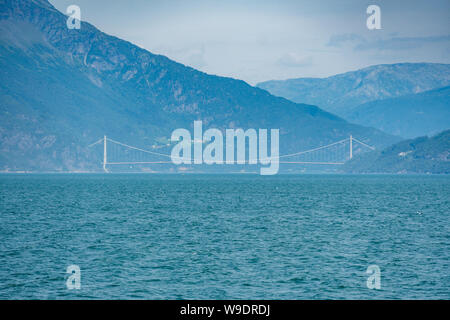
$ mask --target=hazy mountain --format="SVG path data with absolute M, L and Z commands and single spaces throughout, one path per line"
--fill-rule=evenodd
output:
M 294 103 L 283 98 L 275 97 L 240 80 L 209 75 L 147 51 L 132 44 L 101 32 L 88 23 L 82 22 L 80 30 L 67 28 L 65 16 L 45 0 L 0 0 L 0 93 L 0 170 L 78 170 L 98 168 L 99 161 L 86 146 L 104 135 L 143 148 L 164 148 L 172 131 L 177 128 L 192 128 L 193 120 L 203 120 L 205 127 L 228 128 L 280 128 L 280 152 L 296 151 L 332 142 L 347 137 L 350 133 L 369 144 L 379 146 L 390 144 L 397 139 L 380 131 L 351 124 L 314 106 Z M 167 154 L 171 150 L 161 150 Z
M 376 151 L 357 156 L 345 165 L 346 172 L 361 173 L 421 173 L 450 174 L 450 129 L 432 137 L 421 137 L 400 142 L 381 151 Z
M 326 78 L 302 78 L 279 81 L 269 81 L 258 84 L 257 86 L 264 89 L 277 96 L 284 97 L 295 102 L 313 104 L 323 109 L 343 116 L 357 106 L 367 102 L 418 93 L 450 85 L 450 64 L 422 63 L 401 63 L 389 65 L 377 65 L 359 70 L 336 75 Z
M 450 128 L 450 87 L 445 87 L 435 90 L 427 91 L 422 93 L 403 96 L 396 98 L 375 101 L 363 104 L 357 107 L 346 116 L 348 120 L 362 125 L 374 127 L 389 133 L 407 138 L 412 138 L 424 135 L 432 135 Z

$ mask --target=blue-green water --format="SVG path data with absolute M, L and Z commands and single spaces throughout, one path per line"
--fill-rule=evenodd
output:
M 450 176 L 343 176 L 331 175 L 293 176 L 281 175 L 270 177 L 247 175 L 103 175 L 66 174 L 62 175 L 0 175 L 0 299 L 11 299 L 135 298 L 158 299 L 428 299 L 450 299 Z M 81 267 L 81 290 L 66 289 L 66 268 L 73 263 Z M 381 268 L 381 290 L 368 290 L 366 268 L 374 263 Z

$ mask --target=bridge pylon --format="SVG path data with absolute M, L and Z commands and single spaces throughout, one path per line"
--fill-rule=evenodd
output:
M 349 158 L 352 159 L 353 155 L 353 147 L 352 145 L 353 139 L 352 135 L 350 135 L 349 140 Z
M 104 149 L 103 156 L 103 170 L 106 172 L 104 173 L 108 173 L 108 171 L 106 167 L 107 161 L 107 139 L 106 135 L 104 135 L 103 142 Z

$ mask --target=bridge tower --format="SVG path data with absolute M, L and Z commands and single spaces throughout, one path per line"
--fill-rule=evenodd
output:
M 103 139 L 104 150 L 103 161 L 103 169 L 107 174 L 108 172 L 107 168 L 106 170 L 107 158 L 107 141 L 106 134 Z
M 350 135 L 349 140 L 349 156 L 351 160 L 353 156 L 352 147 L 352 143 L 353 139 L 352 135 Z

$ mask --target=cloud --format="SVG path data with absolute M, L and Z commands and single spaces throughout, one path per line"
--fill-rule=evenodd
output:
M 351 44 L 354 51 L 381 50 L 389 50 L 393 51 L 402 50 L 407 50 L 419 48 L 432 43 L 434 44 L 448 42 L 450 41 L 450 35 L 442 36 L 414 37 L 399 37 L 394 32 L 390 37 L 382 39 L 381 38 L 370 40 L 361 35 L 350 33 L 346 34 L 338 34 L 331 36 L 326 46 L 340 48 L 347 44 Z
M 205 57 L 205 51 L 203 46 L 200 50 L 194 50 L 188 53 L 187 57 L 185 60 L 187 64 L 195 68 L 200 69 L 204 67 L 207 65 Z
M 282 66 L 287 67 L 308 67 L 313 65 L 313 60 L 311 56 L 300 56 L 294 53 L 286 53 L 278 59 L 277 63 Z
M 332 35 L 329 40 L 326 46 L 331 47 L 341 47 L 346 43 L 350 43 L 354 45 L 357 43 L 364 43 L 367 41 L 363 36 L 356 34 L 352 33 L 348 33 L 346 34 L 342 34 Z
M 418 37 L 398 37 L 383 39 L 379 39 L 374 41 L 370 41 L 362 42 L 355 46 L 354 49 L 356 51 L 362 51 L 375 49 L 386 50 L 406 50 L 418 48 L 431 43 L 450 42 L 450 35 L 446 36 L 440 36 Z
M 204 68 L 208 65 L 207 61 L 205 57 L 206 53 L 205 46 L 204 44 L 186 44 L 188 45 L 174 46 L 163 46 L 156 48 L 155 52 L 165 55 L 174 60 L 196 69 L 200 69 Z

